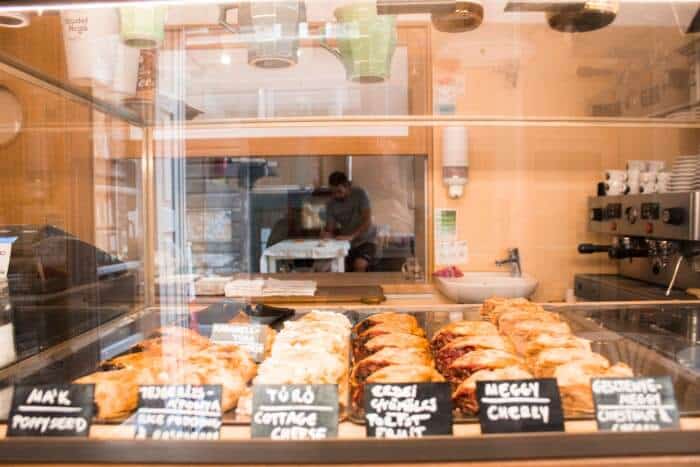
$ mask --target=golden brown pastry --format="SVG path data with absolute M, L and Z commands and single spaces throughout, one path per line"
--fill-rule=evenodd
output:
M 239 373 L 246 383 L 251 381 L 255 377 L 257 370 L 257 365 L 246 351 L 234 344 L 214 344 L 204 350 L 193 356 L 202 355 L 210 355 L 219 360 L 225 367 L 229 371 Z
M 548 348 L 539 353 L 529 361 L 529 365 L 536 377 L 553 377 L 555 369 L 559 366 L 569 362 L 582 360 L 589 361 L 602 368 L 609 368 L 610 364 L 606 358 L 599 354 L 591 352 L 590 350 L 577 348 Z
M 486 318 L 494 324 L 497 324 L 499 317 L 503 314 L 510 311 L 523 311 L 540 312 L 545 310 L 539 305 L 531 302 L 524 298 L 502 299 L 496 298 L 485 301 L 480 311 L 482 317 Z
M 357 323 L 353 329 L 354 335 L 359 335 L 371 327 L 380 324 L 392 326 L 406 326 L 409 328 L 418 328 L 419 325 L 415 317 L 411 314 L 394 312 L 382 312 L 370 316 Z
M 391 324 L 383 324 L 381 323 L 371 327 L 358 336 L 353 341 L 353 352 L 356 353 L 358 348 L 362 348 L 366 343 L 375 337 L 382 335 L 396 333 L 405 334 L 409 334 L 420 337 L 425 337 L 425 334 L 422 328 L 416 327 L 412 325 L 404 325 L 403 322 L 396 322 L 398 323 L 402 323 L 399 327 Z
M 513 344 L 517 353 L 521 354 L 525 354 L 527 344 L 532 340 L 536 339 L 538 335 L 542 334 L 557 335 L 561 336 L 572 335 L 571 330 L 567 323 L 563 322 L 546 322 L 535 320 L 525 320 L 514 324 L 511 328 L 510 333 L 504 335 L 509 337 Z
M 443 372 L 458 358 L 473 351 L 481 349 L 496 349 L 511 353 L 514 353 L 514 348 L 508 339 L 498 335 L 484 335 L 482 336 L 471 336 L 459 338 L 442 347 L 435 355 L 436 366 L 439 371 Z
M 576 360 L 557 366 L 553 376 L 557 379 L 565 415 L 571 415 L 592 413 L 594 409 L 593 397 L 590 385 L 592 378 L 611 377 L 634 377 L 632 370 L 626 365 L 621 363 L 608 367 L 598 362 L 590 360 Z
M 485 370 L 492 370 L 514 366 L 522 369 L 527 370 L 524 359 L 519 356 L 512 353 L 501 350 L 493 349 L 479 349 L 470 352 L 456 359 L 447 367 L 443 373 L 447 380 L 455 384 L 459 384 L 478 371 Z
M 498 331 L 494 325 L 490 323 L 482 321 L 458 321 L 449 324 L 439 329 L 434 335 L 431 340 L 431 347 L 434 352 L 438 351 L 447 344 L 456 339 L 462 337 L 484 335 L 497 335 Z
M 166 335 L 142 341 L 142 342 L 133 348 L 136 350 L 146 352 L 155 352 L 172 355 L 188 355 L 199 351 L 205 348 L 209 345 L 209 340 L 205 338 L 201 339 L 189 339 Z
M 362 346 L 358 346 L 355 350 L 355 360 L 358 361 L 363 359 L 372 354 L 377 352 L 382 349 L 388 347 L 400 348 L 404 349 L 409 348 L 421 349 L 429 352 L 429 344 L 426 338 L 410 334 L 394 333 L 389 334 L 383 334 L 373 338 L 368 341 Z
M 545 323 L 553 323 L 560 322 L 561 318 L 558 314 L 544 311 L 536 311 L 538 312 L 518 310 L 519 311 L 509 311 L 501 314 L 498 320 L 498 328 L 500 332 L 506 335 L 510 335 L 512 331 L 513 326 L 523 321 L 539 321 Z
M 591 352 L 590 340 L 577 337 L 572 334 L 557 334 L 546 331 L 538 333 L 534 336 L 530 335 L 524 345 L 523 354 L 529 361 L 535 358 L 541 352 L 547 349 L 554 348 L 563 348 L 576 349 Z
M 98 419 L 105 420 L 123 419 L 127 417 L 132 411 L 136 409 L 138 401 L 138 384 L 136 378 L 136 371 L 132 369 L 120 369 L 122 370 L 96 372 L 80 378 L 74 382 L 78 384 L 95 384 L 94 399 L 97 410 L 95 415 Z
M 372 374 L 385 367 L 393 365 L 409 365 L 432 366 L 433 362 L 430 353 L 423 349 L 403 348 L 386 347 L 356 363 L 350 377 L 351 384 L 355 385 L 363 383 Z
M 373 373 L 366 379 L 364 384 L 360 384 L 353 387 L 352 396 L 352 402 L 355 408 L 359 410 L 363 410 L 364 404 L 363 398 L 365 384 L 378 383 L 410 383 L 433 382 L 444 382 L 444 377 L 435 370 L 435 368 L 429 365 L 391 365 L 383 368 Z
M 464 413 L 470 415 L 478 413 L 478 402 L 476 396 L 476 385 L 477 381 L 519 380 L 533 378 L 533 375 L 519 366 L 511 366 L 492 370 L 480 370 L 473 374 L 459 385 L 452 395 L 454 406 Z

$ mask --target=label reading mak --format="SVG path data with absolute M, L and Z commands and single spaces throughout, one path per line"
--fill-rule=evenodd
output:
M 559 390 L 555 379 L 528 379 L 526 380 L 492 381 L 478 381 L 476 389 L 479 406 L 479 416 L 482 433 L 503 433 L 549 431 L 564 431 L 564 421 Z
M 675 398 L 673 385 L 670 377 L 651 377 L 647 378 L 600 378 L 592 380 L 591 385 L 594 400 L 597 424 L 599 430 L 610 431 L 656 431 L 664 429 L 676 429 L 680 427 L 678 407 Z
M 453 423 L 451 393 L 449 383 L 404 383 L 402 384 L 366 384 L 364 394 L 366 431 L 367 437 L 388 438 L 416 438 L 432 435 L 452 435 Z
M 94 385 L 64 384 L 57 385 L 23 386 L 15 386 L 11 409 L 7 424 L 7 437 L 30 436 L 43 436 L 84 437 L 88 436 L 93 415 Z
M 222 413 L 221 408 L 221 385 L 147 385 L 139 387 L 139 396 L 138 407 L 135 417 L 135 439 L 180 440 L 219 440 Z
M 267 438 L 277 440 L 298 440 L 309 439 L 313 440 L 337 437 L 339 416 L 339 401 L 337 384 L 319 384 L 317 385 L 254 385 L 253 390 L 251 436 L 255 438 Z
M 235 344 L 247 351 L 256 362 L 261 362 L 265 356 L 265 344 L 267 340 L 267 335 L 268 327 L 260 324 L 238 323 L 215 323 L 212 328 L 211 341 L 217 344 Z

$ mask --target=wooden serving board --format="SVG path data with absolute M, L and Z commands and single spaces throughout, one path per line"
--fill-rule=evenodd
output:
M 325 304 L 340 303 L 357 302 L 365 304 L 380 304 L 386 300 L 382 286 L 318 286 L 315 296 L 292 296 L 258 297 L 250 299 L 254 303 L 262 303 L 270 305 L 283 304 Z

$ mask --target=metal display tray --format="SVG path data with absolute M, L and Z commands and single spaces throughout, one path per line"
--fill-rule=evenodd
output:
M 545 306 L 546 310 L 560 313 L 570 325 L 576 335 L 591 341 L 592 350 L 604 356 L 613 364 L 621 362 L 630 366 L 636 376 L 670 376 L 673 382 L 679 409 L 682 416 L 700 415 L 700 346 L 697 340 L 697 329 L 700 310 L 697 306 L 679 306 L 669 305 L 657 306 L 621 305 L 593 306 L 587 305 Z M 448 323 L 460 320 L 480 320 L 479 305 L 466 305 L 453 311 L 425 311 L 415 310 L 407 311 L 415 316 L 429 338 L 442 327 Z M 477 423 L 479 418 L 455 411 L 454 423 Z M 353 423 L 364 424 L 364 413 L 351 406 L 349 418 Z M 359 321 L 380 310 L 363 310 L 354 313 L 353 319 Z M 593 413 L 567 416 L 567 420 L 593 419 Z M 655 322 L 667 324 L 669 329 L 659 326 Z
M 624 362 L 632 368 L 637 376 L 668 376 L 672 378 L 680 411 L 683 416 L 700 414 L 700 370 L 698 366 L 698 349 L 697 332 L 699 307 L 688 305 L 587 305 L 545 306 L 548 310 L 562 313 L 578 336 L 591 340 L 593 350 L 602 354 L 613 363 Z M 165 325 L 188 325 L 196 322 L 187 306 L 163 306 L 144 310 L 115 320 L 100 328 L 88 332 L 0 371 L 0 393 L 15 384 L 36 384 L 69 382 L 97 370 L 101 362 L 126 352 L 145 338 L 156 328 Z M 441 327 L 450 322 L 463 319 L 480 320 L 478 305 L 440 307 L 402 307 L 400 311 L 414 314 L 429 338 Z M 218 304 L 195 314 L 202 322 L 198 325 L 202 334 L 207 335 L 212 321 L 226 322 L 242 309 L 240 304 Z M 353 324 L 374 313 L 392 310 L 386 306 L 360 310 L 338 310 L 348 317 Z M 249 423 L 249 417 L 238 417 L 233 410 L 224 414 L 223 423 L 229 425 L 244 425 Z M 350 407 L 347 416 L 350 421 L 360 424 L 364 423 L 362 414 L 353 412 Z M 475 423 L 476 418 L 456 414 L 455 423 Z M 7 407 L 0 406 L 0 421 L 7 417 Z M 127 419 L 115 423 L 131 423 Z M 296 319 L 304 312 L 298 311 Z

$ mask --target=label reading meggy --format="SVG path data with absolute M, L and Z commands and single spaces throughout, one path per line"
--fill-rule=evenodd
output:
M 452 435 L 453 412 L 449 383 L 405 383 L 403 384 L 366 384 L 364 394 L 366 431 L 367 437 L 388 438 L 417 438 L 432 435 Z
M 339 413 L 338 385 L 326 384 L 317 385 L 254 385 L 253 390 L 251 436 L 255 438 L 267 438 L 277 440 L 323 439 L 337 437 Z
M 30 436 L 41 436 L 84 437 L 88 436 L 93 415 L 93 405 L 94 385 L 65 385 L 15 386 L 11 409 L 7 424 L 7 437 Z
M 219 344 L 235 344 L 247 351 L 256 362 L 261 362 L 265 356 L 265 343 L 267 339 L 267 327 L 259 324 L 237 323 L 230 323 L 224 324 L 218 323 L 213 325 L 211 337 L 212 342 Z
M 670 377 L 650 377 L 648 378 L 600 378 L 592 380 L 591 385 L 595 406 L 597 424 L 599 430 L 612 431 L 656 431 L 664 429 L 679 429 L 679 414 L 672 382 Z
M 502 433 L 548 431 L 564 431 L 564 421 L 559 390 L 555 379 L 529 379 L 527 380 L 492 381 L 478 381 L 476 388 L 479 407 L 479 416 L 482 433 Z
M 214 440 L 219 439 L 222 413 L 221 408 L 221 385 L 148 385 L 139 387 L 138 409 L 135 416 L 135 439 L 180 440 Z

